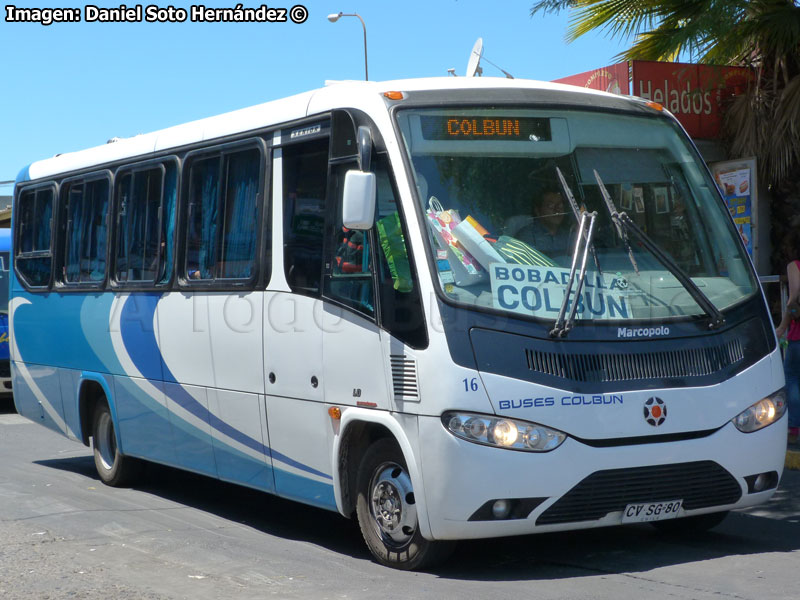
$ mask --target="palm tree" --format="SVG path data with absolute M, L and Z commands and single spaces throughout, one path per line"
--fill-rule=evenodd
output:
M 675 60 L 680 56 L 701 63 L 752 67 L 756 74 L 755 80 L 745 93 L 732 98 L 725 112 L 724 131 L 732 156 L 758 156 L 759 171 L 773 191 L 773 267 L 781 271 L 790 257 L 783 255 L 787 251 L 796 256 L 800 251 L 800 168 L 800 7 L 796 0 L 539 0 L 531 7 L 531 15 L 568 10 L 572 12 L 566 39 L 571 41 L 592 30 L 602 30 L 610 35 L 634 40 L 630 48 L 616 57 L 622 60 Z

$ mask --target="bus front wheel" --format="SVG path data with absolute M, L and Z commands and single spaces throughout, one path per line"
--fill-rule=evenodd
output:
M 96 406 L 93 418 L 93 451 L 95 464 L 98 475 L 104 484 L 115 487 L 123 487 L 133 482 L 139 472 L 141 465 L 136 459 L 122 455 L 117 447 L 116 438 L 112 417 L 107 405 L 100 401 Z
M 371 553 L 381 564 L 398 569 L 409 570 L 429 567 L 444 560 L 452 552 L 454 542 L 435 542 L 424 539 L 419 531 L 415 497 L 407 467 L 401 450 L 393 439 L 383 438 L 373 443 L 367 450 L 362 460 L 358 471 L 356 512 L 362 534 Z

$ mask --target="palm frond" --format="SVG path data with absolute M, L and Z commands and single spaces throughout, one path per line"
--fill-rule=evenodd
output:
M 800 74 L 794 76 L 788 85 L 779 90 L 770 85 L 753 86 L 745 93 L 733 99 L 727 109 L 724 122 L 726 136 L 731 142 L 731 150 L 735 156 L 759 156 L 760 170 L 770 183 L 776 183 L 782 180 L 800 164 Z
M 551 13 L 556 14 L 564 10 L 572 8 L 576 5 L 578 0 L 539 0 L 530 8 L 530 16 L 533 17 L 540 12 L 544 15 L 551 14 Z

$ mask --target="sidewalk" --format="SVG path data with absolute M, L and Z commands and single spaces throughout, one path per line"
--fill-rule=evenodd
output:
M 785 469 L 800 470 L 800 442 L 796 441 L 796 442 L 788 444 L 787 449 L 785 465 Z
M 787 450 L 785 464 L 785 469 L 800 470 L 800 440 L 797 435 L 792 435 L 791 432 L 788 436 Z

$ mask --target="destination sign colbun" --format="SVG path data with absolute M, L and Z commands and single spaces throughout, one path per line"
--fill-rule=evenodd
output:
M 509 116 L 467 115 L 438 116 L 422 115 L 420 119 L 423 139 L 428 140 L 496 140 L 538 142 L 551 140 L 550 120 L 546 118 L 540 118 Z

